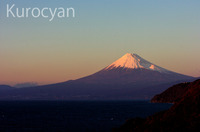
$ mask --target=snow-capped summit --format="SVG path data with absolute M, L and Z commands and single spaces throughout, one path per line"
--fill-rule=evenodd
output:
M 87 83 L 92 83 L 111 84 L 127 84 L 134 83 L 134 85 L 137 83 L 144 84 L 140 82 L 150 83 L 154 82 L 159 83 L 164 83 L 173 82 L 179 80 L 184 80 L 185 78 L 189 78 L 191 77 L 187 76 L 168 70 L 167 70 L 152 63 L 144 59 L 138 55 L 136 54 L 132 54 L 128 53 L 123 56 L 114 62 L 110 65 L 99 71 L 91 75 L 78 79 L 79 81 Z
M 107 67 L 95 73 L 76 80 L 72 80 L 61 83 L 47 85 L 35 87 L 25 88 L 19 89 L 19 91 L 14 90 L 5 90 L 9 93 L 0 92 L 0 100 L 11 99 L 26 99 L 30 100 L 37 99 L 48 99 L 53 100 L 51 99 L 79 100 L 96 100 L 100 99 L 107 100 L 112 99 L 110 100 L 142 99 L 149 99 L 158 93 L 165 90 L 170 86 L 180 81 L 185 82 L 195 79 L 192 77 L 188 76 L 167 70 L 162 68 L 147 61 L 139 56 L 135 54 L 130 54 L 128 53 Z
M 169 71 L 154 64 L 153 64 L 150 62 L 144 59 L 138 55 L 136 54 L 126 53 L 128 54 L 126 54 L 114 62 L 110 65 L 105 68 L 104 70 L 111 70 L 116 68 L 131 69 L 146 69 L 156 71 L 163 73 L 171 72 Z

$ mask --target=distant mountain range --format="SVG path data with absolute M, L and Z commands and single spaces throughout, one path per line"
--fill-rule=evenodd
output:
M 112 64 L 93 74 L 82 78 L 61 83 L 54 84 L 41 86 L 31 87 L 27 88 L 15 89 L 11 91 L 4 91 L 0 93 L 0 99 L 14 99 L 49 100 L 63 99 L 64 100 L 110 100 L 115 99 L 113 100 L 120 99 L 118 100 L 127 99 L 149 99 L 155 95 L 163 91 L 172 85 L 183 81 L 187 81 L 194 80 L 194 77 L 188 76 L 174 72 L 168 70 L 158 66 L 144 59 L 137 54 L 133 54 L 127 53 L 116 61 L 112 63 Z
M 0 90 L 11 90 L 15 88 L 8 85 L 0 85 Z

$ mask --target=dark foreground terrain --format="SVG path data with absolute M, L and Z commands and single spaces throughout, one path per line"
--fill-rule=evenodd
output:
M 142 118 L 136 118 L 128 120 L 125 124 L 118 128 L 113 129 L 113 132 L 199 132 L 200 130 L 200 80 L 196 80 L 196 81 L 189 83 L 182 83 L 174 86 L 170 88 L 161 94 L 155 96 L 152 100 L 152 102 L 174 103 L 174 104 L 169 110 L 163 111 L 148 117 L 144 119 Z

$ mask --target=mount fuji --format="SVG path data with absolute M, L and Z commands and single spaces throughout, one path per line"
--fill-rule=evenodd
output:
M 105 68 L 105 70 L 110 70 L 118 68 L 122 68 L 125 69 L 123 68 L 132 69 L 146 69 L 162 72 L 166 72 L 168 71 L 151 63 L 142 58 L 136 54 L 132 54 L 128 53 L 126 54 L 116 61 L 112 63 L 112 64 Z
M 155 95 L 162 92 L 174 84 L 185 81 L 190 81 L 195 79 L 195 78 L 174 72 L 171 71 L 158 66 L 144 59 L 136 54 L 132 54 L 128 53 L 123 56 L 108 66 L 97 72 L 93 74 L 76 80 L 72 80 L 65 82 L 55 84 L 33 87 L 27 88 L 23 88 L 0 92 L 0 99 L 4 99 L 37 100 L 37 99 L 41 100 L 104 100 L 109 100 L 140 99 L 150 99 Z
M 152 83 L 154 82 L 158 84 L 161 83 L 165 83 L 174 81 L 183 80 L 190 78 L 192 77 L 173 72 L 158 66 L 144 59 L 138 55 L 136 54 L 132 54 L 128 53 L 123 56 L 111 64 L 100 71 L 92 75 L 79 79 L 78 80 L 83 82 L 92 83 L 96 83 L 111 84 L 109 83 L 115 84 L 119 84 L 138 83 Z

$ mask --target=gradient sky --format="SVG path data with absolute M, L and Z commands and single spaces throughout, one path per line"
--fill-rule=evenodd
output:
M 52 83 L 66 81 L 72 79 L 76 79 L 88 75 L 98 71 L 105 67 L 126 53 L 135 53 L 147 60 L 162 67 L 176 72 L 193 76 L 200 76 L 200 7 L 200 0 L 97 0 L 22 0 L 0 0 L 0 84 L 8 84 L 12 85 L 17 83 L 30 82 L 36 82 L 42 84 Z M 47 19 L 41 18 L 36 19 L 30 18 L 23 19 L 15 18 L 6 18 L 6 3 L 14 4 L 18 7 L 49 7 L 53 8 L 58 7 L 74 7 L 76 11 L 76 18 L 58 19 L 54 19 L 51 23 Z

